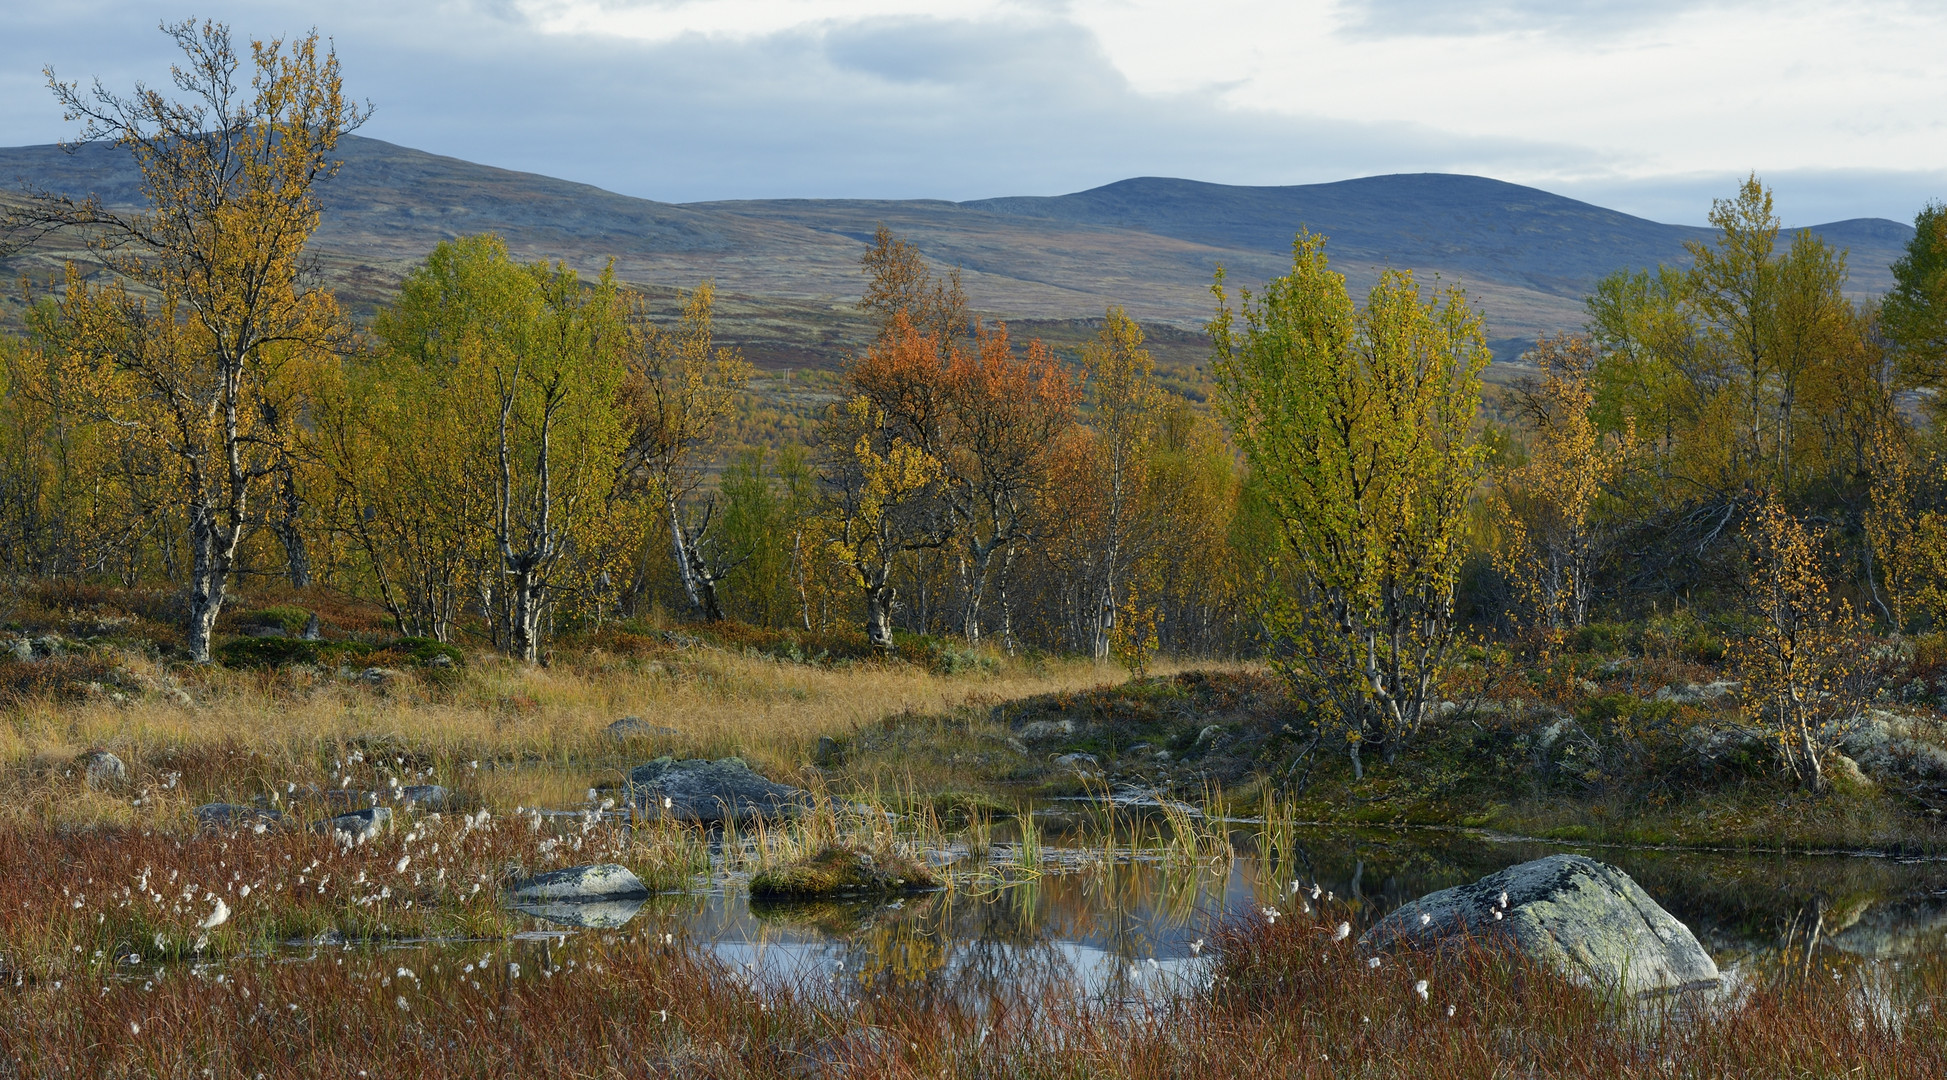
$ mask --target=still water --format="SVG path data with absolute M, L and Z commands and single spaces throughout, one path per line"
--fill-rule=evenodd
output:
M 1257 837 L 1248 827 L 1232 834 L 1236 853 L 1194 862 L 1127 848 L 1106 859 L 1100 847 L 1049 839 L 1040 872 L 881 902 L 752 903 L 738 881 L 715 878 L 710 886 L 633 905 L 550 909 L 534 919 L 526 939 L 625 926 L 632 932 L 682 939 L 708 950 L 753 983 L 870 989 L 894 984 L 979 1000 L 1055 988 L 1093 1000 L 1131 1002 L 1170 996 L 1208 977 L 1212 924 L 1240 913 L 1295 909 L 1292 883 L 1317 884 L 1374 919 L 1407 901 L 1543 855 L 1573 851 L 1618 865 L 1691 929 L 1727 974 L 1785 956 L 1831 953 L 1890 960 L 1947 949 L 1947 860 L 1893 860 L 1869 856 L 1680 852 L 1551 843 L 1439 830 L 1300 829 L 1278 858 L 1252 851 Z M 1016 864 L 1019 849 L 1001 843 L 978 861 L 962 853 L 936 852 L 935 859 L 966 875 L 977 863 Z

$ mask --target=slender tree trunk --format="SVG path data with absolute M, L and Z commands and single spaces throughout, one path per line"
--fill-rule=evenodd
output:
M 278 512 L 274 528 L 286 554 L 288 581 L 296 588 L 307 588 L 313 584 L 313 575 L 307 548 L 301 527 L 302 499 L 292 470 L 287 464 L 279 473 Z
M 891 622 L 893 599 L 893 590 L 883 579 L 876 585 L 868 584 L 865 591 L 866 613 L 866 632 L 871 646 L 890 650 L 894 645 Z
M 208 663 L 212 657 L 212 642 L 217 621 L 227 597 L 227 580 L 234 543 L 227 543 L 226 531 L 216 523 L 213 510 L 205 504 L 191 508 L 190 532 L 191 562 L 189 597 L 189 614 L 186 644 L 192 663 Z

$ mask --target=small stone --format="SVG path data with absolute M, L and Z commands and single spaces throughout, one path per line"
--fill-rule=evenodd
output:
M 551 871 L 517 882 L 510 887 L 509 894 L 513 900 L 524 903 L 616 900 L 648 897 L 650 891 L 632 871 L 618 864 L 592 864 Z
M 92 749 L 81 755 L 75 762 L 76 767 L 82 769 L 86 785 L 90 790 L 104 790 L 120 786 L 127 780 L 125 764 L 114 754 L 102 749 Z
M 405 805 L 417 806 L 422 809 L 435 811 L 447 808 L 452 799 L 452 793 L 443 786 L 435 784 L 409 785 L 399 790 L 398 801 Z
M 25 663 L 33 661 L 35 657 L 32 640 L 22 638 L 13 640 L 7 647 L 7 656 L 15 662 Z
M 1099 769 L 1100 761 L 1095 755 L 1082 752 L 1075 752 L 1054 757 L 1052 760 L 1055 765 L 1080 771 L 1087 771 Z
M 359 673 L 358 678 L 374 687 L 384 687 L 404 675 L 400 670 L 375 666 L 364 669 Z
M 392 823 L 392 810 L 386 807 L 371 807 L 338 815 L 321 824 L 320 831 L 330 832 L 339 838 L 352 840 L 369 839 L 378 835 Z
M 626 716 L 606 726 L 606 734 L 618 743 L 638 738 L 653 738 L 674 736 L 680 734 L 678 730 L 670 727 L 654 724 L 638 716 Z
M 822 768 L 833 767 L 843 762 L 843 746 L 838 740 L 828 735 L 821 735 L 818 740 L 813 758 L 814 764 Z
M 1072 720 L 1046 720 L 1030 722 L 1019 729 L 1018 736 L 1022 741 L 1029 743 L 1050 741 L 1073 737 L 1076 732 L 1076 726 Z
M 212 803 L 197 807 L 193 813 L 201 827 L 211 829 L 233 829 L 260 824 L 278 824 L 283 822 L 285 816 L 275 809 L 226 803 Z

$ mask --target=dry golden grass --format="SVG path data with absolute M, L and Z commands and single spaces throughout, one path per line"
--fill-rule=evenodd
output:
M 169 669 L 136 653 L 116 658 L 124 687 L 151 687 L 118 702 L 102 692 L 77 701 L 46 697 L 13 702 L 0 716 L 0 816 L 69 824 L 155 823 L 158 809 L 186 811 L 201 801 L 243 801 L 286 784 L 335 783 L 338 764 L 354 748 L 405 754 L 412 772 L 498 809 L 577 802 L 589 787 L 617 781 L 624 769 L 654 755 L 743 757 L 759 770 L 785 778 L 809 763 L 820 735 L 846 736 L 891 717 L 960 713 L 1027 696 L 1077 690 L 1126 678 L 1121 668 L 1082 661 L 1001 662 L 990 672 L 946 676 L 896 660 L 819 668 L 706 646 L 633 658 L 592 651 L 550 668 L 527 667 L 482 654 L 462 670 L 398 672 L 377 685 L 347 672 Z M 74 763 L 79 754 L 99 746 L 119 755 L 130 768 L 130 784 L 115 792 L 87 792 Z M 618 743 L 605 729 L 625 715 L 677 732 Z M 194 700 L 184 705 L 166 690 L 179 684 Z

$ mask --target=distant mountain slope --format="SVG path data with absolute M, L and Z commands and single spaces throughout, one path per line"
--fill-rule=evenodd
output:
M 1710 241 L 1713 230 L 1662 224 L 1534 189 L 1487 178 L 1447 174 L 1399 174 L 1304 186 L 1242 187 L 1163 178 L 1136 178 L 1065 196 L 997 198 L 962 204 L 1008 214 L 1145 231 L 1198 243 L 1256 251 L 1287 251 L 1299 227 L 1328 235 L 1335 256 L 1384 265 L 1443 268 L 1453 274 L 1527 286 L 1550 294 L 1583 296 L 1594 281 L 1618 268 L 1688 262 L 1685 241 Z M 1852 249 L 1853 284 L 1864 292 L 1882 292 L 1891 285 L 1888 268 L 1912 235 L 1912 227 L 1881 219 L 1856 219 L 1811 228 L 1832 243 Z
M 922 200 L 775 200 L 672 204 L 620 195 L 591 186 L 473 163 L 353 136 L 340 145 L 346 166 L 324 191 L 325 218 L 311 249 L 325 275 L 357 310 L 370 310 L 440 239 L 497 231 L 520 257 L 558 259 L 589 273 L 612 261 L 620 278 L 648 286 L 685 287 L 714 278 L 736 315 L 723 326 L 728 336 L 780 366 L 829 363 L 861 343 L 864 328 L 848 304 L 860 294 L 859 256 L 880 222 L 912 241 L 941 266 L 961 266 L 975 308 L 1013 319 L 1065 320 L 1094 317 L 1114 303 L 1143 319 L 1195 330 L 1209 316 L 1211 274 L 1220 263 L 1247 288 L 1288 267 L 1291 238 L 1301 225 L 1330 236 L 1333 262 L 1362 291 L 1384 266 L 1406 267 L 1465 286 L 1482 309 L 1504 356 L 1537 334 L 1579 327 L 1582 297 L 1597 279 L 1618 267 L 1687 261 L 1684 240 L 1709 238 L 1709 230 L 1660 224 L 1518 185 L 1471 176 L 1417 173 L 1293 187 L 1242 187 L 1158 178 L 1133 179 L 1070 195 L 949 202 Z M 29 187 L 100 196 L 111 205 L 134 205 L 140 193 L 128 156 L 112 148 L 0 147 L 0 191 Z M 1888 267 L 1912 234 L 1909 226 L 1861 218 L 1815 227 L 1826 238 L 1850 249 L 1854 290 L 1875 294 L 1891 285 Z M 49 272 L 77 248 L 70 237 L 14 260 L 0 272 Z

